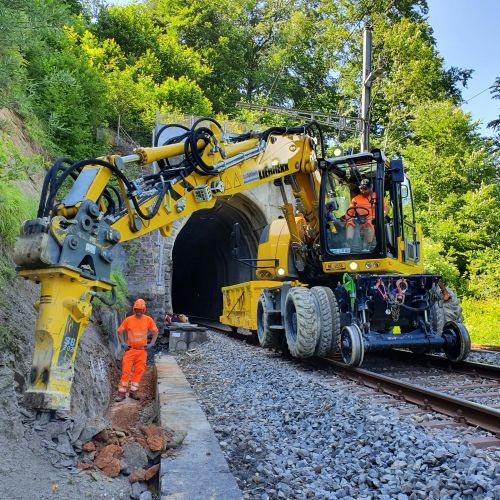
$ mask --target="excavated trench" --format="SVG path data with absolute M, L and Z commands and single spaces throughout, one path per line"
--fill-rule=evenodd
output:
M 213 209 L 199 211 L 193 214 L 178 234 L 174 244 L 172 258 L 173 266 L 172 289 L 173 311 L 194 316 L 217 319 L 222 309 L 222 300 L 221 287 L 250 280 L 255 276 L 254 269 L 234 259 L 232 255 L 232 240 L 231 235 L 235 223 L 239 223 L 241 229 L 240 258 L 255 259 L 260 235 L 267 222 L 262 210 L 251 200 L 243 195 L 237 195 L 232 198 L 218 201 Z

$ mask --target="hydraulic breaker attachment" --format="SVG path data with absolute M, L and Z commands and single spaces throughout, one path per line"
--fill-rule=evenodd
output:
M 25 394 L 25 399 L 28 405 L 39 410 L 70 410 L 70 394 L 74 371 L 75 358 L 80 337 L 90 318 L 92 310 L 91 299 L 98 291 L 108 291 L 112 289 L 112 284 L 101 281 L 93 280 L 83 277 L 76 271 L 63 267 L 55 267 L 46 269 L 30 270 L 21 270 L 21 276 L 41 284 L 40 300 L 35 303 L 38 313 L 35 331 L 35 342 L 32 366 L 28 388 Z

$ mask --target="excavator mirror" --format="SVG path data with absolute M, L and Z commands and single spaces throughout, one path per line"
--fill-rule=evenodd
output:
M 394 159 L 390 161 L 390 165 L 391 177 L 392 182 L 400 183 L 404 181 L 404 174 L 403 163 L 401 159 Z
M 241 230 L 240 225 L 239 223 L 235 223 L 233 227 L 233 230 L 231 234 L 232 255 L 234 259 L 239 259 L 239 249 L 241 238 Z

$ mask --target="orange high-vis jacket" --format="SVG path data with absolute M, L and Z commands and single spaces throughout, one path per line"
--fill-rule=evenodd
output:
M 376 197 L 376 193 L 373 192 L 368 198 L 362 194 L 356 195 L 351 201 L 350 207 L 357 207 L 355 206 L 366 208 L 369 210 L 368 218 L 374 219 L 376 216 L 375 211 Z M 387 202 L 384 198 L 383 202 L 384 204 L 384 211 L 387 211 Z M 346 217 L 350 218 L 349 216 Z
M 158 329 L 154 321 L 150 316 L 144 315 L 140 318 L 138 318 L 134 315 L 126 317 L 118 329 L 119 333 L 127 332 L 127 342 L 129 347 L 137 349 L 142 348 L 147 344 L 147 334 L 149 330 L 157 334 Z

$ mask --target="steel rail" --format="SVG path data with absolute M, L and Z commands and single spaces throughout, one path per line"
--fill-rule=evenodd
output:
M 500 345 L 488 345 L 476 344 L 472 344 L 472 350 L 477 351 L 485 351 L 496 352 L 500 352 Z
M 410 360 L 413 362 L 417 362 L 423 365 L 431 366 L 454 372 L 472 375 L 475 375 L 494 380 L 500 381 L 500 366 L 482 363 L 468 361 L 452 362 L 446 358 L 430 354 L 422 354 L 420 355 L 405 351 L 399 350 L 394 350 L 387 354 L 398 359 Z
M 335 373 L 369 387 L 423 407 L 425 409 L 432 410 L 452 417 L 456 422 L 465 423 L 483 428 L 500 437 L 500 410 L 478 404 L 430 389 L 400 381 L 400 380 L 366 370 L 361 368 L 349 367 L 342 363 L 328 358 L 323 358 Z

